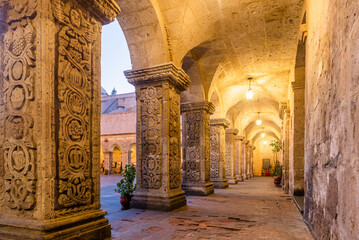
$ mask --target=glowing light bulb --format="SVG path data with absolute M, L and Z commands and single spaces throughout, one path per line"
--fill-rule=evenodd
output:
M 261 125 L 262 122 L 259 118 L 257 121 L 256 119 L 256 124 L 259 125 Z
M 263 144 L 267 144 L 267 141 L 263 141 Z
M 253 90 L 252 89 L 248 89 L 248 91 L 246 95 L 247 99 L 250 100 L 253 98 Z
M 262 133 L 261 136 L 264 137 L 265 137 L 265 133 Z

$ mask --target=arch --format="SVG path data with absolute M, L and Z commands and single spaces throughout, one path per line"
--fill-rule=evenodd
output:
M 205 96 L 202 81 L 202 77 L 198 67 L 196 63 L 192 57 L 188 55 L 183 59 L 182 68 L 187 74 L 190 78 L 191 83 L 187 91 L 182 92 L 181 95 L 181 103 L 190 102 L 201 102 L 205 100 Z
M 218 92 L 218 89 L 216 89 L 210 97 L 210 102 L 212 102 L 215 106 L 215 111 L 211 118 L 221 118 L 223 117 L 222 110 L 222 102 L 220 96 Z
M 156 0 L 144 0 L 139 3 L 132 0 L 115 0 L 121 9 L 121 12 L 117 18 L 126 38 L 131 57 L 132 69 L 139 69 L 168 62 L 172 60 L 170 53 L 170 48 L 167 40 L 168 36 L 160 8 Z

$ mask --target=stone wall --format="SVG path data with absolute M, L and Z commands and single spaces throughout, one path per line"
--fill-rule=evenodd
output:
M 123 113 L 118 113 L 102 114 L 101 117 L 101 135 L 114 135 L 119 134 L 136 133 L 136 112 L 121 112 Z
M 359 2 L 350 0 L 312 0 L 307 5 L 308 30 L 306 70 L 306 103 L 305 176 L 306 180 L 305 217 L 316 239 L 356 239 L 359 234 L 359 215 L 357 211 L 359 205 L 359 107 Z
M 255 145 L 256 149 L 257 150 L 253 151 L 254 156 L 253 161 L 253 172 L 254 176 L 261 176 L 262 166 L 262 159 L 270 159 L 272 168 L 273 168 L 274 164 L 273 153 L 271 148 L 269 145 L 270 141 L 267 139 L 266 138 L 267 144 L 264 144 L 262 140 L 260 140 L 256 141 Z M 279 159 L 279 155 L 278 153 L 278 157 Z

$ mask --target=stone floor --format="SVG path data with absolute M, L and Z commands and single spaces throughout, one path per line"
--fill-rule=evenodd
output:
M 114 191 L 115 183 L 122 177 L 110 175 L 101 177 L 101 198 L 102 208 L 108 212 L 107 216 L 112 227 L 112 239 L 209 239 L 306 239 L 313 239 L 294 204 L 289 196 L 284 194 L 280 188 L 275 188 L 272 177 L 256 177 L 236 185 L 230 185 L 230 189 L 216 189 L 215 194 L 205 197 L 187 197 L 187 206 L 171 212 L 160 212 L 147 210 L 133 209 L 123 211 L 120 206 L 119 197 Z

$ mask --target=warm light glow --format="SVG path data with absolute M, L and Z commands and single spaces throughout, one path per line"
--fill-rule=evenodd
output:
M 251 100 L 253 97 L 253 90 L 252 89 L 248 89 L 248 91 L 246 95 L 248 100 Z
M 263 141 L 263 144 L 267 144 L 267 141 Z
M 262 133 L 261 136 L 264 137 L 265 137 L 265 133 Z
M 261 125 L 262 122 L 259 118 L 257 121 L 256 119 L 256 124 L 259 125 Z

